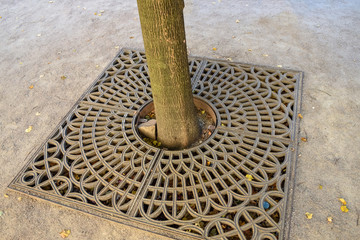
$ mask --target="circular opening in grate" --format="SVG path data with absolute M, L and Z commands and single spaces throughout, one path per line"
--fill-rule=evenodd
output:
M 213 136 L 214 131 L 220 122 L 220 116 L 218 112 L 213 105 L 206 100 L 198 96 L 194 96 L 194 103 L 197 109 L 201 127 L 202 127 L 202 135 L 199 140 L 189 147 L 190 148 L 194 147 L 200 144 L 209 138 Z M 156 140 L 156 133 L 151 133 L 148 135 L 155 135 L 155 137 L 144 136 L 139 130 L 139 125 L 146 122 L 150 122 L 151 120 L 156 119 L 155 116 L 154 103 L 151 101 L 146 103 L 142 106 L 134 117 L 133 126 L 135 130 L 135 134 L 143 141 L 152 146 L 156 147 L 161 148 L 161 143 Z

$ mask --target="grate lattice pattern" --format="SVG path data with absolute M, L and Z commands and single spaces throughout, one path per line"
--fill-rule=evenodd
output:
M 145 53 L 124 48 L 83 96 L 11 183 L 10 188 L 119 222 L 139 227 L 175 238 L 254 239 L 278 239 L 282 237 L 288 194 L 289 172 L 294 161 L 294 148 L 296 144 L 296 120 L 302 76 L 301 72 L 277 69 L 237 63 L 231 63 L 199 58 L 190 58 L 189 65 L 194 93 L 215 109 L 218 125 L 211 137 L 197 147 L 180 151 L 170 151 L 153 147 L 145 143 L 134 130 L 136 112 L 152 98 Z

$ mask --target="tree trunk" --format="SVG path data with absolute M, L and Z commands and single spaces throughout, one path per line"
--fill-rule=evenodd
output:
M 199 138 L 201 132 L 196 110 L 193 100 L 189 70 L 186 44 L 183 12 L 184 4 L 183 0 L 137 0 L 140 19 L 151 83 L 156 115 L 158 140 L 165 146 L 171 149 L 175 149 L 186 148 Z

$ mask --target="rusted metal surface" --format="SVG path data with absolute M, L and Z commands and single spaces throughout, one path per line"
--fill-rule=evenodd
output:
M 194 94 L 214 110 L 217 125 L 212 135 L 197 147 L 179 151 L 171 151 L 150 146 L 142 140 L 135 129 L 137 114 L 152 98 L 145 53 L 139 51 L 123 49 L 75 105 L 50 136 L 10 184 L 9 188 L 108 219 L 178 239 L 190 238 L 239 239 L 281 239 L 291 202 L 291 186 L 297 141 L 297 123 L 296 118 L 299 108 L 302 72 L 237 63 L 233 63 L 202 58 L 190 58 L 189 64 Z

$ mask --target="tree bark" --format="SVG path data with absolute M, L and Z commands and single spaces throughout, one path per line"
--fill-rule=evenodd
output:
M 186 148 L 198 139 L 201 132 L 196 110 L 193 100 L 189 70 L 186 44 L 183 12 L 184 4 L 183 0 L 137 0 L 144 43 L 147 61 L 149 69 L 150 79 L 156 115 L 158 140 L 165 146 L 171 149 L 177 149 Z

